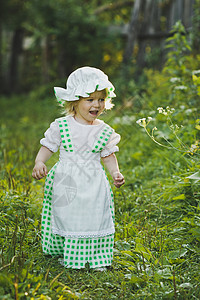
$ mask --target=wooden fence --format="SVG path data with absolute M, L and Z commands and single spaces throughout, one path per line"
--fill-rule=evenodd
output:
M 138 51 L 137 59 L 137 63 L 141 68 L 146 65 L 145 56 L 145 52 L 148 45 L 148 49 L 154 49 L 157 47 L 163 48 L 163 41 L 170 35 L 170 31 L 175 23 L 180 20 L 185 27 L 187 32 L 191 31 L 192 25 L 192 18 L 194 14 L 194 8 L 195 0 L 135 0 L 132 11 L 131 20 L 126 33 L 127 35 L 127 44 L 125 49 L 123 62 L 126 64 L 131 60 L 133 53 L 135 45 L 137 45 Z

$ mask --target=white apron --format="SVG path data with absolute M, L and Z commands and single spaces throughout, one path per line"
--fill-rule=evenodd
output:
M 110 186 L 104 170 L 100 162 L 100 152 L 104 147 L 113 130 L 111 127 L 105 124 L 96 139 L 92 149 L 85 147 L 79 151 L 74 151 L 73 143 L 70 134 L 70 130 L 66 118 L 58 118 L 62 141 L 65 151 L 60 151 L 60 158 L 54 169 L 54 173 L 52 177 L 51 187 L 52 191 L 52 233 L 67 237 L 82 238 L 93 237 L 99 237 L 109 235 L 114 233 L 114 225 L 111 210 L 111 203 L 112 199 Z

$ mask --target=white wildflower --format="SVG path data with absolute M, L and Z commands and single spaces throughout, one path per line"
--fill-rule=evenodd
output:
M 175 129 L 178 130 L 179 128 L 179 127 L 176 123 L 175 125 Z
M 198 145 L 196 144 L 192 144 L 190 148 L 190 151 L 193 152 L 198 149 Z
M 166 109 L 169 114 L 171 114 L 176 110 L 173 108 L 169 108 L 171 107 L 167 106 Z
M 163 113 L 164 110 L 163 107 L 158 107 L 157 109 L 159 113 Z
M 148 123 L 153 119 L 152 117 L 148 117 L 147 119 Z
M 194 151 L 197 147 L 196 145 L 191 145 L 191 148 L 190 149 Z
M 178 90 L 186 90 L 188 88 L 186 86 L 182 85 L 178 86 L 176 86 L 175 89 Z
M 186 110 L 185 111 L 186 114 L 190 114 L 194 111 L 192 109 L 188 109 Z
M 135 122 L 139 125 L 141 124 L 141 119 L 140 119 Z
M 170 79 L 170 82 L 173 83 L 180 82 L 181 80 L 181 79 L 177 77 L 174 77 Z
M 146 118 L 144 118 L 137 120 L 136 123 L 142 127 L 146 127 Z
M 157 108 L 158 112 L 162 114 L 168 116 L 166 115 L 171 114 L 176 110 L 174 108 L 170 108 L 168 105 L 166 108 L 166 111 L 163 107 L 159 107 Z
M 200 74 L 200 70 L 194 70 L 192 73 L 192 75 Z

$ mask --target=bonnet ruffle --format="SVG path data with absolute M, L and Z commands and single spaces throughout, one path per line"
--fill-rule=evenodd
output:
M 66 89 L 58 87 L 54 87 L 55 95 L 58 101 L 61 105 L 64 105 L 65 101 L 74 101 L 79 100 L 79 97 L 88 97 L 89 94 L 97 90 L 98 91 L 102 90 L 106 88 L 107 88 L 108 92 L 108 97 L 105 99 L 110 99 L 116 96 L 114 92 L 115 89 L 111 82 L 108 80 L 108 76 L 105 73 L 98 69 L 93 67 L 83 67 L 78 69 L 69 75 L 66 85 Z

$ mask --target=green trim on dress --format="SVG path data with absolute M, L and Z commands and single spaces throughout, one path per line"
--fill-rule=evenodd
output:
M 57 162 L 49 172 L 46 178 L 44 191 L 44 195 L 41 230 L 42 238 L 42 250 L 46 254 L 63 256 L 63 263 L 65 267 L 79 269 L 84 268 L 86 263 L 89 263 L 90 267 L 93 268 L 111 265 L 113 258 L 114 234 L 108 235 L 104 237 L 94 238 L 67 238 L 53 234 L 52 229 L 51 216 L 52 207 L 53 185 L 54 176 L 58 162 Z M 63 145 L 67 152 L 74 152 L 69 126 L 65 117 L 57 120 L 59 124 L 60 132 Z M 92 149 L 92 153 L 99 153 L 105 146 L 113 130 L 108 124 L 101 131 Z M 112 217 L 114 223 L 114 199 L 112 190 L 108 181 L 110 191 L 111 201 L 110 206 Z M 104 171 L 107 182 L 108 180 L 105 171 Z

